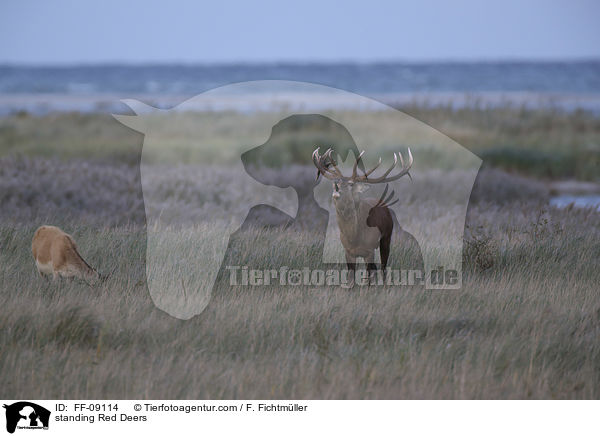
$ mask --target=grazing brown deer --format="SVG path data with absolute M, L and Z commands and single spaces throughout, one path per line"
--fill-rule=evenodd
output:
M 51 274 L 54 281 L 59 276 L 67 278 L 77 277 L 85 281 L 92 279 L 102 279 L 99 273 L 85 261 L 79 253 L 74 239 L 68 234 L 57 227 L 44 225 L 38 228 L 33 236 L 32 245 L 32 251 L 38 272 L 42 276 Z
M 381 160 L 371 169 L 367 171 L 363 170 L 364 175 L 358 175 L 357 168 L 365 151 L 361 152 L 357 158 L 353 168 L 352 175 L 348 177 L 343 176 L 332 156 L 333 149 L 327 150 L 323 155 L 319 155 L 319 147 L 312 154 L 313 162 L 318 171 L 317 178 L 321 175 L 333 181 L 333 192 L 332 196 L 336 212 L 337 223 L 340 230 L 340 238 L 345 251 L 347 266 L 354 274 L 356 267 L 356 259 L 361 256 L 367 264 L 369 277 L 378 269 L 374 261 L 375 251 L 379 246 L 382 270 L 385 273 L 389 256 L 393 225 L 393 219 L 389 207 L 396 202 L 389 203 L 393 196 L 394 191 L 386 199 L 387 185 L 380 199 L 368 198 L 363 198 L 362 194 L 369 188 L 369 184 L 387 183 L 397 180 L 406 175 L 410 176 L 409 171 L 413 163 L 413 158 L 409 147 L 408 152 L 408 162 L 405 166 L 401 153 L 394 153 L 394 163 L 381 177 L 368 178 L 381 164 Z M 398 162 L 398 157 L 403 167 L 398 174 L 388 177 Z

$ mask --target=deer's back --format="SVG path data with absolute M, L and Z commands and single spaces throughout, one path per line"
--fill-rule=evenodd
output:
M 371 209 L 369 210 L 366 222 L 368 227 L 376 227 L 379 231 L 383 237 L 390 237 L 392 233 L 393 229 L 394 222 L 391 211 L 387 206 L 383 205 L 376 206 L 376 200 L 372 200 L 374 201 L 369 204 L 372 204 Z
M 53 226 L 41 226 L 35 233 L 32 242 L 32 252 L 35 259 L 39 264 L 47 264 L 51 263 L 55 269 L 59 269 L 63 265 L 78 261 L 77 247 L 72 237 L 57 227 Z

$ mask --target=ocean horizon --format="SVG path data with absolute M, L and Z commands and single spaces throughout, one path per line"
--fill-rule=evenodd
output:
M 600 60 L 573 61 L 385 62 L 294 63 L 290 62 L 210 64 L 112 64 L 57 66 L 0 65 L 0 115 L 23 111 L 40 114 L 56 111 L 108 112 L 122 112 L 126 109 L 119 100 L 133 98 L 161 108 L 169 108 L 203 92 L 234 83 L 259 80 L 281 80 L 307 82 L 345 90 L 366 96 L 393 106 L 416 104 L 430 106 L 443 105 L 456 107 L 509 105 L 531 107 L 551 107 L 569 111 L 579 109 L 600 112 Z M 283 102 L 278 101 L 273 105 L 272 94 L 258 92 L 248 95 L 239 95 L 223 104 L 197 110 L 235 110 L 242 107 L 246 110 L 270 110 Z M 341 102 L 329 101 L 321 108 L 340 107 Z

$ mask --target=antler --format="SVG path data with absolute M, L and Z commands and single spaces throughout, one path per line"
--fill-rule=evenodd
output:
M 389 186 L 387 184 L 380 198 L 376 204 L 373 208 L 380 207 L 389 207 L 398 202 L 400 200 L 396 199 L 390 203 L 390 200 L 392 200 L 394 196 L 395 192 L 394 189 L 385 199 Z
M 325 177 L 331 180 L 350 179 L 343 176 L 332 156 L 333 149 L 329 148 L 323 155 L 319 155 L 320 146 L 313 153 L 312 158 L 314 164 L 318 170 L 317 179 L 320 173 Z
M 367 177 L 372 173 L 381 165 L 381 157 L 379 160 L 378 164 L 374 166 L 371 170 L 364 172 L 364 176 L 359 176 L 353 179 L 359 182 L 374 184 L 379 183 L 386 183 L 397 180 L 405 175 L 410 176 L 409 171 L 413 163 L 413 157 L 410 148 L 408 148 L 408 163 L 405 165 L 401 152 L 394 153 L 394 162 L 390 168 L 381 176 L 376 178 L 370 179 Z M 387 177 L 396 166 L 398 161 L 398 157 L 401 163 L 402 170 L 397 174 L 391 177 Z M 357 160 L 361 159 L 362 153 L 361 154 Z
M 362 151 L 357 158 L 353 167 L 352 176 L 348 177 L 344 177 L 333 159 L 332 154 L 333 151 L 330 147 L 323 155 L 319 155 L 319 147 L 312 154 L 313 162 L 319 171 L 317 176 L 322 173 L 324 177 L 333 180 L 340 180 L 351 181 L 374 184 L 379 183 L 385 183 L 397 180 L 405 175 L 410 176 L 409 171 L 413 163 L 413 157 L 410 148 L 408 148 L 408 163 L 405 165 L 401 152 L 394 153 L 394 164 L 381 176 L 370 180 L 369 177 L 382 163 L 381 157 L 375 166 L 367 171 L 363 169 L 364 175 L 360 176 L 357 173 L 357 169 L 360 162 L 365 151 Z M 391 177 L 387 177 L 396 166 L 398 161 L 398 157 L 401 163 L 402 169 L 398 174 Z

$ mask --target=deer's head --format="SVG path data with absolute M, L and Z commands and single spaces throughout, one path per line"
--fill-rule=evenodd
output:
M 409 147 L 408 152 L 408 161 L 406 166 L 402 157 L 401 153 L 394 153 L 394 162 L 391 167 L 387 170 L 379 177 L 370 177 L 371 174 L 380 166 L 382 162 L 381 157 L 375 166 L 369 170 L 364 170 L 362 175 L 358 175 L 358 166 L 365 152 L 361 152 L 354 163 L 352 175 L 347 177 L 342 174 L 335 161 L 332 155 L 333 151 L 330 147 L 322 156 L 319 153 L 320 148 L 317 148 L 312 155 L 313 162 L 318 171 L 317 174 L 317 180 L 321 175 L 333 182 L 333 189 L 332 198 L 336 208 L 346 208 L 351 206 L 355 207 L 360 200 L 362 193 L 368 190 L 370 184 L 386 183 L 397 180 L 405 175 L 410 176 L 409 171 L 413 162 L 413 158 Z M 398 159 L 401 163 L 402 168 L 398 174 L 388 177 L 388 176 L 397 165 Z

